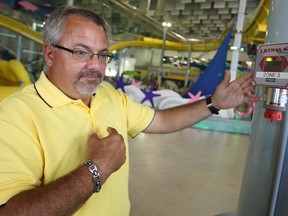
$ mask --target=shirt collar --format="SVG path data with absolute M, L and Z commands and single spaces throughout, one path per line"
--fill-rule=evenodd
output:
M 66 105 L 70 103 L 84 103 L 80 100 L 76 100 L 72 99 L 67 96 L 59 89 L 52 83 L 50 82 L 45 73 L 46 72 L 41 72 L 40 76 L 36 83 L 34 85 L 36 91 L 39 96 L 48 106 L 52 108 L 54 107 L 58 107 Z

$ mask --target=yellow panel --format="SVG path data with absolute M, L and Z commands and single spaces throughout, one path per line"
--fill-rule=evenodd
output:
M 15 32 L 32 40 L 40 44 L 42 44 L 42 34 L 31 29 L 25 25 L 10 18 L 0 14 L 0 26 L 2 26 Z

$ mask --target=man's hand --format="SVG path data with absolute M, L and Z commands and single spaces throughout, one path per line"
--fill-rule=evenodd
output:
M 118 170 L 124 163 L 126 159 L 126 149 L 123 137 L 113 128 L 108 127 L 107 130 L 109 134 L 107 137 L 100 139 L 95 133 L 90 136 L 88 140 L 88 155 L 89 159 L 93 161 L 96 165 L 98 169 L 101 176 L 101 182 L 104 183 L 109 176 L 114 172 Z
M 247 94 L 255 87 L 252 84 L 253 77 L 253 73 L 249 73 L 244 75 L 237 79 L 231 82 L 230 81 L 231 75 L 228 71 L 225 75 L 224 80 L 220 83 L 215 92 L 212 96 L 212 102 L 215 107 L 219 109 L 226 109 L 233 108 L 239 105 L 244 102 L 246 103 L 251 102 L 256 102 L 261 100 L 261 97 L 257 97 L 253 96 L 252 98 L 251 94 Z

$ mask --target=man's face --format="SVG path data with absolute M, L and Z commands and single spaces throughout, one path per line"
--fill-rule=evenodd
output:
M 45 61 L 48 67 L 48 76 L 49 80 L 68 96 L 74 99 L 78 99 L 87 100 L 96 90 L 105 75 L 106 64 L 100 61 L 96 55 L 91 59 L 84 61 L 79 60 L 68 51 L 48 45 L 44 45 L 44 51 Z M 74 15 L 69 17 L 65 22 L 63 35 L 62 38 L 57 45 L 70 49 L 70 50 L 77 49 L 85 51 L 91 51 L 96 54 L 103 52 L 107 52 L 107 40 L 106 35 L 102 27 L 99 26 L 76 15 Z

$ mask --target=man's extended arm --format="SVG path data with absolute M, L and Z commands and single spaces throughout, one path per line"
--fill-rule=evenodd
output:
M 212 115 L 212 114 L 208 108 L 205 100 L 201 100 L 190 104 L 188 104 L 164 110 L 160 110 L 156 111 L 155 117 L 149 126 L 144 132 L 151 133 L 167 133 L 183 129 L 192 125 Z M 215 92 L 212 96 L 212 104 L 218 109 L 226 109 L 233 108 L 240 104 L 244 102 L 252 102 L 262 100 L 258 97 L 251 97 L 245 94 L 255 87 L 252 86 L 253 73 L 249 73 L 231 82 L 230 81 L 230 73 L 226 73 L 224 80 L 220 83 Z

